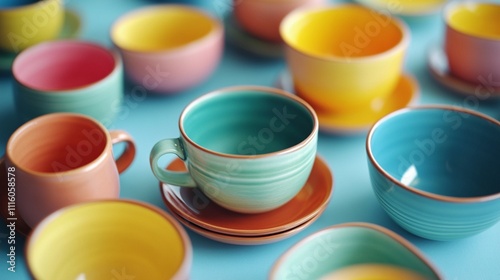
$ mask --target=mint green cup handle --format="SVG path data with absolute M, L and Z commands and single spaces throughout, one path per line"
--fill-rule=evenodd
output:
M 154 174 L 161 182 L 177 186 L 184 187 L 196 187 L 196 183 L 188 172 L 173 172 L 165 169 L 158 166 L 158 160 L 164 155 L 172 153 L 176 155 L 184 161 L 187 159 L 183 146 L 179 138 L 175 138 L 171 139 L 166 139 L 162 140 L 155 144 L 151 151 L 150 156 L 150 162 L 151 168 Z

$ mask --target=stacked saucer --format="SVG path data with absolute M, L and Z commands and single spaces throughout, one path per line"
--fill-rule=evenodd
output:
M 317 157 L 308 180 L 300 192 L 288 203 L 272 211 L 256 214 L 242 214 L 225 209 L 211 201 L 198 188 L 183 188 L 167 184 L 160 183 L 160 191 L 167 208 L 184 226 L 201 235 L 220 242 L 239 245 L 256 245 L 276 242 L 294 235 L 312 224 L 322 213 L 329 203 L 333 187 L 333 179 L 331 171 L 325 162 Z M 179 158 L 168 164 L 167 170 L 182 171 L 186 170 L 184 164 Z

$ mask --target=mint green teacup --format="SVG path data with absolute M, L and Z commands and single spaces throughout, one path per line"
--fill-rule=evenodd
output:
M 185 187 L 199 187 L 206 196 L 221 206 L 234 211 L 245 213 L 258 213 L 278 208 L 290 200 L 299 192 L 309 176 L 316 156 L 318 125 L 317 117 L 311 106 L 301 99 L 289 93 L 273 88 L 250 86 L 242 86 L 221 89 L 204 95 L 190 103 L 182 112 L 179 120 L 180 138 L 160 140 L 152 149 L 150 159 L 152 171 L 159 180 L 165 183 Z M 188 172 L 170 172 L 157 163 L 163 155 L 173 153 L 186 162 Z

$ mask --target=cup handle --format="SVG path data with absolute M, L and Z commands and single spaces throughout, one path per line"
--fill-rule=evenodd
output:
M 179 138 L 174 138 L 172 139 L 166 139 L 162 140 L 155 144 L 151 151 L 150 156 L 150 162 L 151 168 L 154 174 L 161 182 L 177 186 L 186 187 L 196 187 L 196 183 L 188 172 L 173 172 L 165 169 L 158 166 L 158 161 L 161 156 L 171 153 L 174 154 L 184 161 L 187 159 L 185 153 L 184 148 Z
M 126 146 L 124 152 L 115 160 L 118 171 L 120 174 L 124 171 L 130 166 L 133 161 L 135 157 L 136 149 L 135 144 L 133 139 L 127 132 L 120 130 L 113 130 L 109 132 L 111 137 L 111 141 L 113 145 L 118 143 L 125 142 Z

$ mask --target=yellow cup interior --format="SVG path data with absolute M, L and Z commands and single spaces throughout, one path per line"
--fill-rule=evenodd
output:
M 500 5 L 493 3 L 475 3 L 465 3 L 454 6 L 447 14 L 447 21 L 450 27 L 458 31 L 474 36 L 491 39 L 500 39 Z
M 403 41 L 405 35 L 402 29 L 391 19 L 367 8 L 357 5 L 340 5 L 326 8 L 305 10 L 294 12 L 283 21 L 280 30 L 282 37 L 288 45 L 304 53 L 317 56 L 334 58 L 355 57 L 365 57 L 380 54 L 392 49 Z
M 139 204 L 116 201 L 107 201 L 82 204 L 59 211 L 41 223 L 35 230 L 29 242 L 27 249 L 27 260 L 30 270 L 35 278 L 40 280 L 77 279 L 120 279 L 126 275 L 135 279 L 170 279 L 177 271 L 183 262 L 186 251 L 182 238 L 175 226 L 160 213 Z
M 217 21 L 205 13 L 193 8 L 171 5 L 167 5 L 148 8 L 136 11 L 129 14 L 118 20 L 112 30 L 112 39 L 117 46 L 123 49 L 134 51 L 153 51 L 168 50 L 181 47 L 197 41 L 205 37 L 218 27 Z

